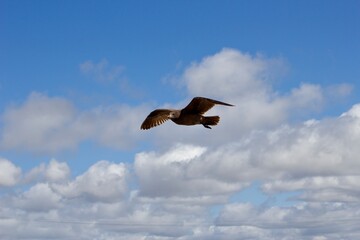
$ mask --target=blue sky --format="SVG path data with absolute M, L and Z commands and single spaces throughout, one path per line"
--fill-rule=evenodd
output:
M 0 167 L 0 235 L 2 239 L 119 239 L 309 239 L 313 240 L 336 239 L 356 239 L 359 235 L 359 184 L 360 102 L 359 94 L 360 64 L 360 2 L 344 1 L 10 1 L 0 1 Z M 140 125 L 149 112 L 156 108 L 185 106 L 193 96 L 204 96 L 235 104 L 235 108 L 215 107 L 209 114 L 220 114 L 220 124 L 211 130 L 199 126 L 181 127 L 169 122 L 148 131 L 140 131 Z M 313 221 L 320 227 L 307 228 Z M 62 226 L 63 232 L 55 229 L 57 225 Z

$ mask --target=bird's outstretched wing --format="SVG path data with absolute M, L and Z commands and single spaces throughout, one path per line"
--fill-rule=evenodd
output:
M 146 117 L 140 128 L 144 130 L 146 130 L 159 125 L 163 123 L 169 119 L 169 113 L 172 111 L 168 109 L 157 109 L 153 111 Z
M 192 100 L 183 110 L 182 108 L 182 112 L 187 113 L 202 114 L 206 112 L 212 108 L 216 104 L 228 106 L 235 106 L 233 105 L 212 99 L 201 97 L 196 97 L 192 99 Z

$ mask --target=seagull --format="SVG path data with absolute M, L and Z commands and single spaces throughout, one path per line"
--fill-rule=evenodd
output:
M 211 99 L 203 97 L 194 97 L 191 101 L 186 107 L 180 110 L 172 109 L 157 109 L 153 111 L 149 114 L 141 125 L 140 129 L 145 130 L 155 127 L 161 124 L 170 119 L 175 123 L 179 125 L 191 125 L 202 124 L 206 128 L 211 129 L 210 125 L 211 126 L 217 125 L 220 119 L 220 116 L 203 116 L 203 114 L 209 110 L 215 105 L 234 106 L 234 105 Z

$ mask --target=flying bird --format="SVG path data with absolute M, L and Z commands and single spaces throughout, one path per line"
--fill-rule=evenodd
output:
M 203 97 L 195 97 L 186 107 L 180 110 L 172 109 L 157 109 L 151 112 L 146 118 L 142 124 L 140 128 L 146 130 L 159 125 L 170 119 L 175 123 L 181 125 L 191 125 L 202 124 L 206 128 L 212 129 L 210 126 L 214 126 L 218 124 L 220 117 L 218 116 L 203 116 L 203 114 L 212 108 L 215 104 L 229 106 L 234 106 L 234 105 L 211 99 Z

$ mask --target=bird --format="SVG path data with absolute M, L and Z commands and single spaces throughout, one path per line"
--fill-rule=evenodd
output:
M 146 118 L 141 125 L 140 129 L 145 130 L 155 127 L 161 124 L 170 119 L 175 123 L 179 125 L 188 125 L 186 126 L 201 124 L 206 128 L 211 129 L 210 126 L 214 126 L 218 124 L 220 117 L 218 116 L 203 116 L 204 113 L 211 109 L 214 105 L 234 106 L 234 105 L 216 100 L 208 98 L 202 97 L 194 97 L 188 105 L 184 108 L 180 110 L 176 109 L 157 109 L 151 112 Z

